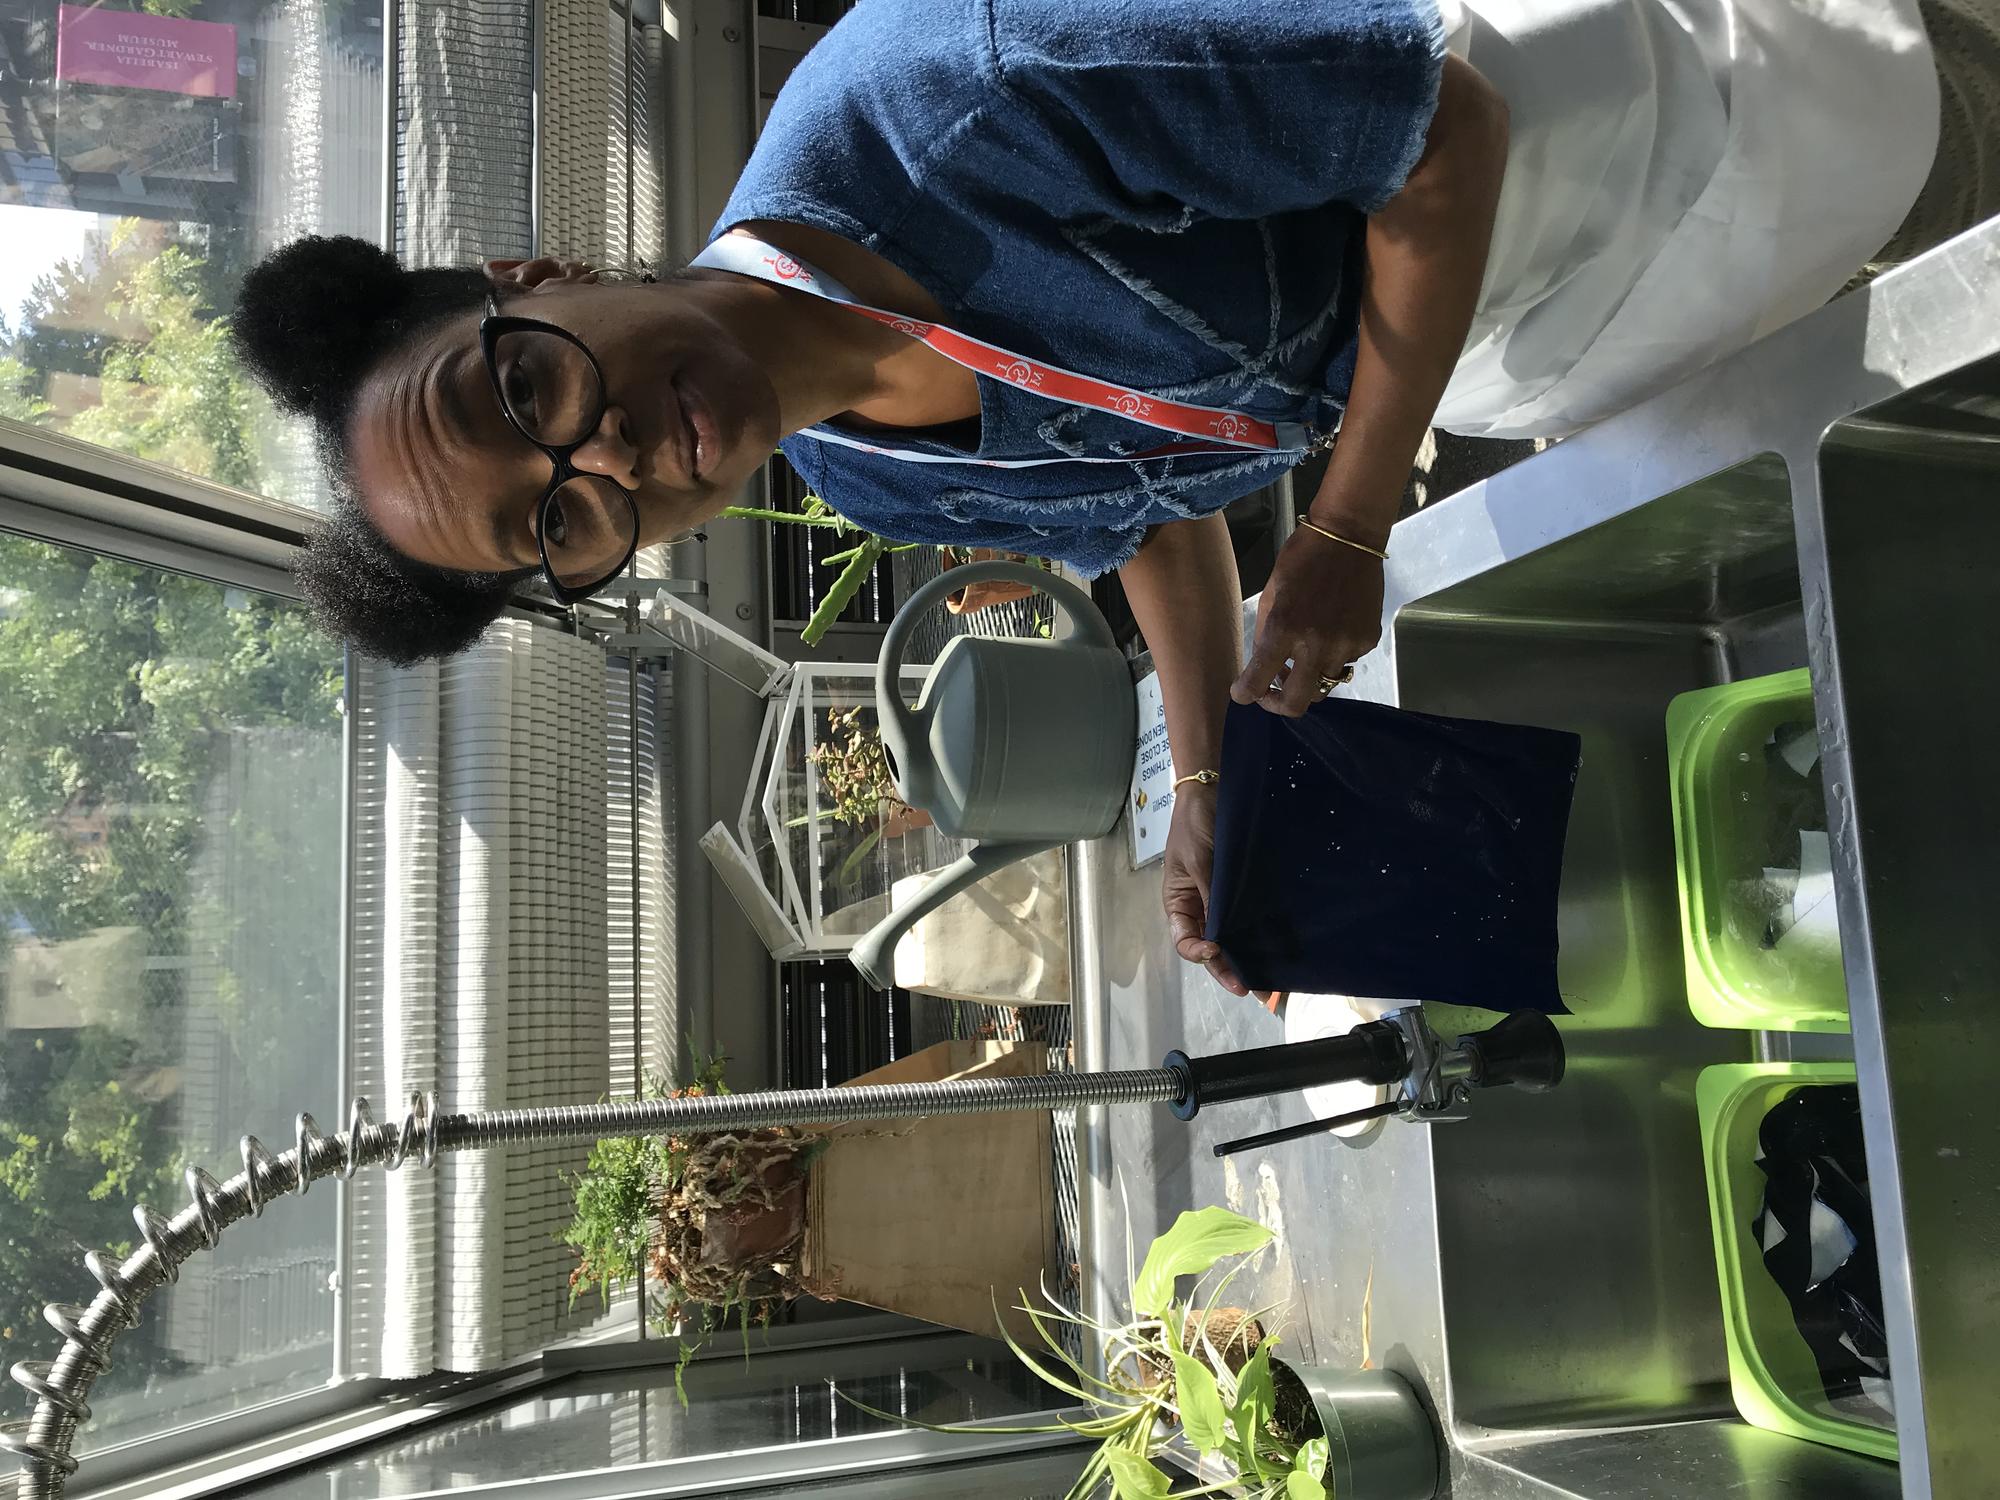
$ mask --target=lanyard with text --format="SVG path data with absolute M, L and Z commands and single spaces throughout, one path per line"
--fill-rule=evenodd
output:
M 822 426 L 808 430 L 812 437 L 911 463 L 968 463 L 1007 469 L 1073 462 L 1126 463 L 1139 458 L 1258 452 L 1298 454 L 1307 450 L 1310 435 L 1301 424 L 1271 421 L 1230 410 L 1174 401 L 1033 360 L 946 327 L 863 304 L 833 277 L 753 237 L 731 234 L 716 240 L 691 262 L 694 267 L 729 271 L 821 297 L 912 337 L 974 373 L 1000 380 L 1055 401 L 1108 412 L 1154 428 L 1203 441 L 1171 444 L 1147 452 L 1111 457 L 1059 457 L 999 461 L 881 447 Z

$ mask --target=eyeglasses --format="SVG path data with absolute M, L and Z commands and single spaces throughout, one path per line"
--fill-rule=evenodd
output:
M 568 331 L 530 319 L 501 315 L 496 297 L 489 295 L 479 334 L 482 356 L 508 424 L 552 462 L 552 476 L 538 503 L 536 532 L 543 573 L 554 596 L 564 604 L 576 603 L 603 588 L 627 569 L 638 548 L 639 517 L 633 495 L 611 479 L 578 470 L 572 456 L 600 426 L 607 406 L 602 371 L 586 346 Z

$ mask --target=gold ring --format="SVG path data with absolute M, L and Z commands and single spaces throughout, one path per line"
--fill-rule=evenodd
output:
M 1338 676 L 1321 675 L 1317 681 L 1322 696 L 1330 695 L 1337 687 L 1353 681 L 1355 666 L 1349 662 Z

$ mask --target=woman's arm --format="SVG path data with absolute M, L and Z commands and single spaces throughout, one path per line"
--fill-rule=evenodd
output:
M 1374 549 L 1385 549 L 1412 463 L 1462 349 L 1482 282 L 1506 159 L 1507 107 L 1497 92 L 1469 63 L 1447 57 L 1425 150 L 1401 192 L 1368 221 L 1365 244 L 1366 273 L 1355 374 L 1333 458 L 1305 519 Z M 1255 650 L 1232 690 L 1235 699 L 1301 715 L 1320 694 L 1319 683 L 1374 647 L 1381 632 L 1380 560 L 1302 527 L 1287 543 L 1261 600 Z
M 1241 660 L 1241 588 L 1225 518 L 1218 515 L 1156 526 L 1120 576 L 1130 607 L 1150 649 L 1160 680 L 1170 748 L 1176 776 L 1219 767 L 1223 724 L 1229 686 Z M 1213 787 L 1190 782 L 1176 791 L 1163 874 L 1163 897 L 1176 950 L 1183 959 L 1205 964 L 1220 984 L 1239 996 L 1248 991 L 1203 935 L 1209 887 L 1216 794 Z

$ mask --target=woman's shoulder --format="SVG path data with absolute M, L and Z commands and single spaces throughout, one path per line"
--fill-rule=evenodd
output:
M 993 56 L 987 0 L 946 0 L 920 7 L 911 0 L 868 0 L 851 11 L 805 56 L 784 83 L 715 232 L 755 217 L 797 219 L 861 240 L 886 232 L 958 144 L 1002 94 Z

